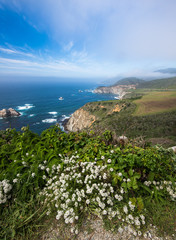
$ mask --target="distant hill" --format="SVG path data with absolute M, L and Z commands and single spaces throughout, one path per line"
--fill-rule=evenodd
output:
M 120 80 L 119 80 L 115 83 L 111 86 L 126 85 L 137 85 L 143 83 L 145 83 L 145 81 L 141 79 L 134 77 L 130 77 L 128 78 L 124 78 Z
M 161 69 L 154 71 L 156 72 L 165 73 L 176 74 L 176 68 L 167 68 L 165 69 Z
M 140 88 L 156 89 L 176 89 L 176 77 L 171 77 L 173 78 L 167 78 L 154 80 L 141 83 L 136 87 L 138 88 L 142 89 Z

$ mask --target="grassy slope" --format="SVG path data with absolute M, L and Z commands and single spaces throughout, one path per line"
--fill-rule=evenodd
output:
M 140 99 L 134 101 L 134 102 L 137 106 L 136 110 L 134 114 L 134 115 L 138 116 L 152 114 L 165 112 L 169 112 L 172 110 L 176 110 L 176 92 L 151 92 L 146 95 L 145 95 Z
M 88 111 L 92 114 L 96 116 L 98 120 L 93 124 L 92 128 L 98 133 L 103 131 L 107 129 L 112 131 L 118 136 L 123 134 L 131 138 L 135 138 L 141 136 L 148 138 L 170 138 L 176 141 L 176 106 L 175 108 L 176 92 L 162 92 L 162 96 L 159 92 L 152 92 L 137 100 L 133 99 L 129 99 L 110 101 L 95 102 L 86 104 L 83 108 Z M 153 105 L 152 113 L 150 115 L 148 108 L 143 110 L 143 105 L 146 101 L 149 106 L 150 99 L 152 99 Z M 120 113 L 111 111 L 117 106 L 117 103 L 121 109 Z M 167 104 L 163 107 L 163 100 L 170 103 L 169 108 Z M 161 105 L 157 105 L 156 103 L 162 103 Z M 141 115 L 139 111 L 143 111 Z M 173 142 L 169 144 L 173 145 Z

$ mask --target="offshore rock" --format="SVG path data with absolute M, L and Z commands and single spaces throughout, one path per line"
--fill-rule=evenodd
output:
M 66 124 L 65 127 L 66 130 L 74 132 L 80 131 L 86 128 L 88 128 L 94 123 L 96 119 L 95 116 L 90 114 L 86 111 L 81 108 L 79 109 L 73 113 L 73 114 Z
M 12 108 L 8 108 L 10 109 L 2 109 L 0 112 L 0 117 L 6 118 L 9 117 L 16 117 L 22 115 L 20 113 Z

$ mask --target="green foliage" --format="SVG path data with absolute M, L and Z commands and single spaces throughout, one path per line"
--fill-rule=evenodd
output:
M 134 146 L 130 144 L 122 148 L 111 144 L 112 140 L 112 133 L 109 131 L 105 131 L 102 136 L 96 136 L 92 130 L 89 136 L 87 132 L 77 133 L 63 133 L 57 125 L 43 131 L 40 136 L 30 131 L 28 127 L 23 128 L 21 132 L 18 132 L 14 129 L 8 129 L 5 131 L 0 131 L 0 221 L 0 239 L 34 239 L 33 234 L 43 223 L 48 211 L 48 206 L 42 202 L 42 198 L 40 194 L 46 186 L 47 182 L 54 173 L 52 169 L 56 169 L 59 165 L 60 173 L 56 177 L 63 173 L 71 176 L 73 172 L 67 169 L 67 164 L 64 159 L 72 159 L 75 155 L 75 162 L 71 163 L 71 167 L 77 164 L 77 170 L 80 171 L 79 164 L 86 162 L 91 163 L 99 167 L 106 166 L 102 173 L 102 179 L 92 180 L 92 182 L 97 184 L 103 182 L 112 185 L 114 191 L 111 195 L 115 210 L 123 212 L 123 208 L 131 204 L 135 207 L 135 216 L 146 213 L 146 222 L 150 223 L 152 214 L 157 214 L 154 207 L 158 204 L 163 206 L 172 208 L 175 204 L 176 192 L 176 158 L 172 151 L 157 147 L 149 147 L 143 148 Z M 97 213 L 97 204 L 94 200 L 95 196 L 91 196 L 91 204 L 85 208 L 86 213 Z M 76 191 L 76 188 L 85 188 L 85 184 L 78 185 L 75 178 L 75 182 L 69 182 L 67 190 Z M 152 222 L 157 226 L 157 216 L 153 215 Z M 121 221 L 113 219 L 113 221 L 121 225 Z M 170 233 L 174 233 L 174 225 L 170 229 Z M 87 172 L 80 176 L 86 178 Z M 85 212 L 77 211 L 81 216 Z M 163 233 L 165 225 L 161 224 Z

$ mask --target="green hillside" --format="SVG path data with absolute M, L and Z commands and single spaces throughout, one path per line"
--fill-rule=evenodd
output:
M 83 109 L 96 116 L 97 120 L 92 124 L 91 128 L 97 133 L 103 132 L 105 130 L 109 130 L 113 132 L 114 136 L 125 135 L 131 138 L 136 138 L 140 136 L 148 139 L 152 138 L 175 139 L 176 141 L 176 110 L 171 109 L 166 111 L 162 109 L 156 110 L 150 114 L 147 112 L 142 115 L 138 114 L 139 115 L 134 115 L 137 108 L 137 104 L 135 103 L 135 99 L 123 99 L 125 100 L 108 101 L 94 102 L 86 104 Z M 174 145 L 174 141 L 169 144 Z
M 139 84 L 137 87 L 139 89 L 147 88 L 148 89 L 176 89 L 176 77 L 171 77 L 173 78 L 156 79 L 158 80 L 147 81 Z
M 128 78 L 124 78 L 118 81 L 114 84 L 111 86 L 124 85 L 135 85 L 140 84 L 146 82 L 144 80 L 134 77 L 130 77 Z

